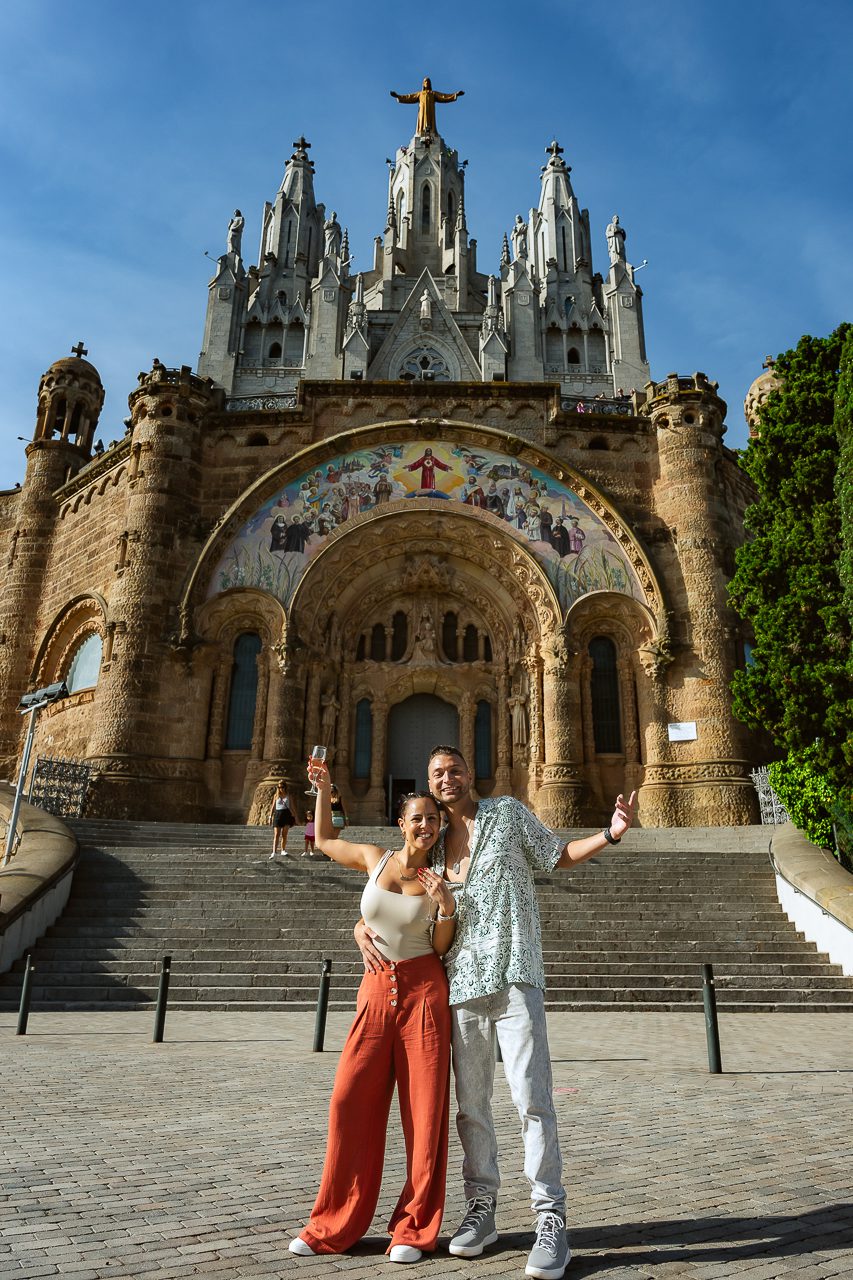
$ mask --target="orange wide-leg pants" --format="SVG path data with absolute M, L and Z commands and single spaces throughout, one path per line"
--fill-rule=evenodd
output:
M 450 1019 L 447 978 L 439 956 L 432 954 L 411 960 L 388 963 L 379 974 L 365 974 L 359 992 L 356 1015 L 341 1056 L 331 1100 L 328 1145 L 320 1188 L 309 1222 L 299 1234 L 317 1254 L 341 1253 L 364 1236 L 374 1216 L 381 1185 L 389 1110 L 396 1080 L 407 1159 L 407 1179 L 389 1223 L 392 1245 L 411 1245 L 425 1252 L 434 1250 L 443 1215 L 448 1151 Z

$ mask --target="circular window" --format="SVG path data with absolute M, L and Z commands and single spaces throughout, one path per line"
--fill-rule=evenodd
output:
M 451 381 L 452 377 L 446 362 L 436 349 L 425 347 L 421 347 L 409 353 L 401 363 L 397 374 L 398 378 L 405 380 L 418 379 L 422 380 Z
M 66 683 L 70 694 L 97 685 L 102 658 L 103 644 L 101 636 L 96 633 L 86 637 L 76 650 L 72 658 L 66 678 Z

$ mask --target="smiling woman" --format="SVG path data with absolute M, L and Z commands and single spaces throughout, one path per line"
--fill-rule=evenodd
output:
M 405 842 L 399 851 L 338 839 L 332 824 L 329 775 L 325 763 L 311 761 L 308 774 L 317 788 L 316 846 L 340 864 L 369 873 L 361 902 L 362 917 L 377 931 L 376 945 L 384 960 L 377 971 L 365 973 L 359 993 L 357 1014 L 342 1053 L 331 1101 L 327 1155 L 319 1193 L 308 1224 L 290 1244 L 290 1252 L 303 1255 L 343 1253 L 366 1232 L 376 1208 L 384 1163 L 385 1135 L 380 1117 L 387 1117 L 396 1078 L 407 1156 L 408 1184 L 389 1221 L 391 1262 L 413 1262 L 434 1248 L 443 1213 L 448 1140 L 450 1027 L 447 982 L 440 956 L 450 946 L 455 930 L 455 902 L 449 887 L 429 863 L 441 829 L 441 808 L 428 792 L 414 792 L 401 798 L 399 824 Z

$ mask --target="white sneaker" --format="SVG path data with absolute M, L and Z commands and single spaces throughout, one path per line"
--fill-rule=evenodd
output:
M 301 1256 L 316 1256 L 314 1250 L 301 1237 L 297 1236 L 291 1240 L 288 1248 L 291 1253 Z
M 268 861 L 274 859 L 277 855 L 278 850 L 274 850 L 270 853 Z
M 422 1251 L 413 1246 L 403 1245 L 396 1245 L 391 1248 L 389 1256 L 390 1261 L 396 1263 L 414 1263 L 420 1260 L 422 1256 Z

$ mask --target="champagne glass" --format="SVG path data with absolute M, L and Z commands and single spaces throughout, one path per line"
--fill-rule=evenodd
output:
M 316 745 L 312 748 L 311 755 L 311 759 L 320 762 L 324 762 L 327 756 L 327 748 L 322 745 Z M 304 794 L 317 797 L 318 791 L 315 782 L 313 780 L 310 787 Z

